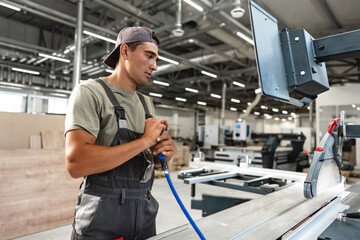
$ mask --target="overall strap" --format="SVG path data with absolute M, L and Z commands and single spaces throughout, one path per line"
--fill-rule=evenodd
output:
M 137 92 L 137 94 L 143 106 L 145 113 L 145 115 L 146 119 L 150 118 L 154 118 L 153 117 L 149 112 L 147 105 L 145 101 L 145 99 L 143 95 L 141 93 Z
M 125 114 L 125 109 L 122 107 L 121 107 L 114 94 L 111 90 L 106 84 L 103 80 L 99 79 L 95 80 L 95 81 L 102 85 L 108 97 L 112 104 L 113 104 L 116 116 L 118 120 L 119 128 L 127 128 L 127 126 Z

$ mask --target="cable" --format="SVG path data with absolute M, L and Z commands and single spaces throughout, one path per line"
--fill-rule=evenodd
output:
M 174 187 L 169 174 L 168 169 L 166 158 L 163 154 L 160 153 L 159 155 L 159 159 L 161 163 L 163 169 L 168 183 L 171 190 L 174 196 L 180 207 L 192 226 L 200 238 L 200 239 L 205 240 L 205 238 L 198 227 L 193 220 L 183 204 L 176 191 Z

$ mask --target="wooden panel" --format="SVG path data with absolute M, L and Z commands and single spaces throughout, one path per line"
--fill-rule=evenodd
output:
M 30 136 L 30 149 L 40 149 L 41 147 L 41 136 L 35 135 L 34 136 Z
M 66 170 L 64 154 L 64 149 L 20 149 L 16 150 L 0 150 L 0 212 L 0 235 L 2 239 L 13 238 L 56 227 L 71 224 L 79 186 L 82 179 L 72 179 Z
M 64 148 L 65 146 L 65 138 L 62 131 L 41 131 L 42 147 L 45 149 L 60 148 Z

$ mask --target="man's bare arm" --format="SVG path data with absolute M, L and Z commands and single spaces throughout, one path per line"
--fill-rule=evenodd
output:
M 73 130 L 66 133 L 66 165 L 68 171 L 73 178 L 78 178 L 92 174 L 104 172 L 114 168 L 124 163 L 135 156 L 142 151 L 157 144 L 157 137 L 160 136 L 161 132 L 167 129 L 167 123 L 165 119 L 148 119 L 145 124 L 144 135 L 140 138 L 131 142 L 111 147 L 96 145 L 94 136 L 84 130 Z

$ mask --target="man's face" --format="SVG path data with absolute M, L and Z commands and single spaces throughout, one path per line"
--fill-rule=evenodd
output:
M 157 65 L 156 61 L 158 57 L 158 48 L 156 44 L 149 42 L 144 42 L 136 47 L 135 51 L 128 50 L 128 57 L 125 62 L 125 66 L 127 70 L 130 79 L 134 81 L 138 85 L 143 85 L 147 84 L 153 72 L 157 70 Z

